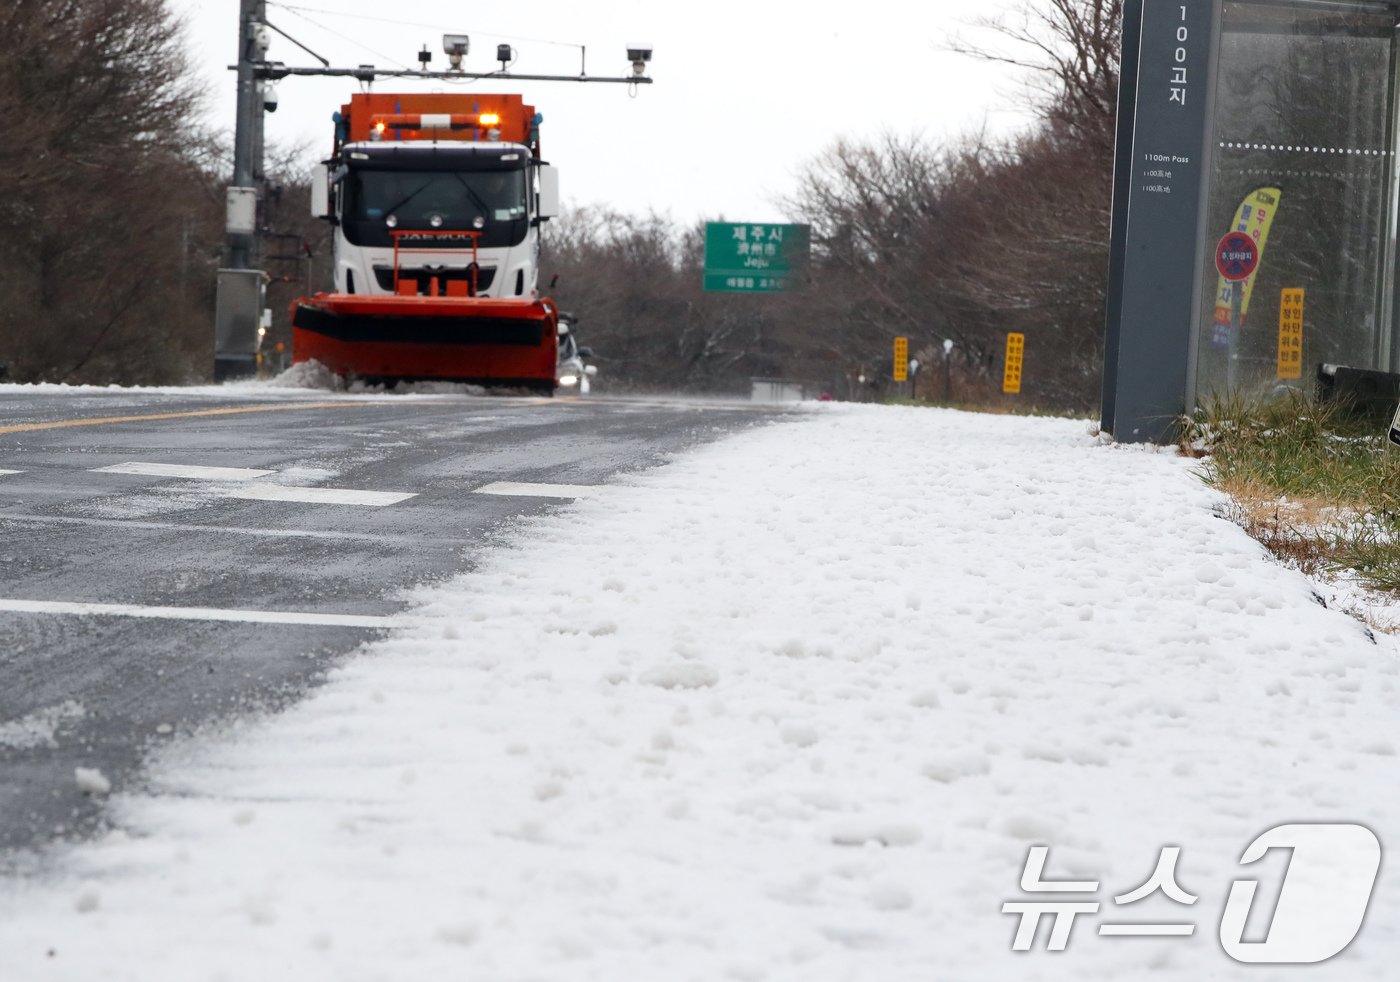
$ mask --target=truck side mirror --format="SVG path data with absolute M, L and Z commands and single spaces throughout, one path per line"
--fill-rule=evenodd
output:
M 541 163 L 538 168 L 539 190 L 537 217 L 541 220 L 545 220 L 558 217 L 560 213 L 560 195 L 558 171 L 555 167 Z
M 332 212 L 330 198 L 330 177 L 329 166 L 323 163 L 319 163 L 312 166 L 310 178 L 310 206 L 312 218 L 332 218 Z

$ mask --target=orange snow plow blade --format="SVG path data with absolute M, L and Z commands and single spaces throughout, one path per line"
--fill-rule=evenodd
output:
M 557 361 L 557 311 L 548 300 L 443 296 L 319 294 L 292 303 L 293 363 L 315 360 L 339 375 L 377 381 L 440 380 L 495 386 L 524 387 L 553 391 Z

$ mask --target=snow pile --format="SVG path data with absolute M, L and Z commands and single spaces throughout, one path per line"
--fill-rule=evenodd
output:
M 76 767 L 74 774 L 76 787 L 84 794 L 101 796 L 109 794 L 112 788 L 111 782 L 99 769 L 93 768 Z
M 1395 645 L 1314 602 L 1308 583 L 1212 512 L 1220 503 L 1174 455 L 1100 446 L 1078 422 L 829 406 L 800 419 L 728 439 L 522 528 L 516 547 L 494 551 L 473 575 L 421 593 L 414 624 L 366 651 L 300 707 L 217 738 L 171 744 L 153 774 L 159 793 L 115 796 L 122 833 L 70 853 L 54 876 L 0 894 L 0 943 L 6 979 L 168 979 L 795 980 L 1260 979 L 1223 954 L 1215 935 L 1231 880 L 1263 877 L 1236 864 L 1259 833 L 1289 821 L 1359 822 L 1400 843 Z M 1102 881 L 1103 912 L 1077 921 L 1068 952 L 1011 952 L 1021 873 L 1032 845 L 1050 846 L 1047 879 Z M 1384 873 L 1364 933 L 1348 951 L 1299 979 L 1390 979 L 1400 946 L 1400 893 Z M 1202 899 L 1188 908 L 1159 895 L 1118 910 L 1112 900 L 1148 882 L 1164 846 L 1180 846 L 1179 886 Z M 1197 923 L 1192 938 L 1101 938 L 1098 923 L 1154 920 Z
M 246 380 L 224 386 L 245 393 L 258 389 L 285 389 L 314 390 L 355 395 L 468 395 L 479 396 L 492 394 L 492 390 L 479 385 L 442 381 L 401 382 L 389 385 L 367 383 L 358 379 L 348 381 L 338 376 L 322 363 L 313 359 L 294 364 L 275 377 L 265 380 Z
M 382 394 L 391 393 L 395 395 L 459 395 L 482 396 L 497 394 L 497 390 L 474 384 L 436 380 L 429 380 L 414 382 L 400 381 L 387 386 L 382 384 L 368 384 L 358 379 L 349 383 L 346 390 L 353 394 Z M 516 395 L 522 390 L 512 390 Z
M 273 378 L 256 383 L 244 382 L 245 386 L 255 384 L 270 388 L 319 389 L 333 392 L 343 390 L 344 386 L 340 379 L 325 365 L 314 359 L 294 364 Z
M 60 704 L 36 711 L 26 716 L 0 723 L 0 749 L 26 749 L 40 747 L 53 747 L 57 745 L 56 739 L 60 729 L 80 721 L 86 714 L 85 708 L 76 700 L 68 700 Z

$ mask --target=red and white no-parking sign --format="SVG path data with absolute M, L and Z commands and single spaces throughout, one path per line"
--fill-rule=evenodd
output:
M 1259 246 L 1252 237 L 1243 232 L 1234 231 L 1226 234 L 1219 242 L 1216 252 L 1216 264 L 1219 274 L 1228 281 L 1237 282 L 1246 279 L 1255 272 L 1259 261 Z

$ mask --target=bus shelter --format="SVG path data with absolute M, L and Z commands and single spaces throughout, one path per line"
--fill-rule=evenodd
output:
M 1389 372 L 1400 370 L 1400 345 L 1397 341 L 1397 49 L 1400 3 L 1387 0 L 1126 0 L 1104 377 L 1103 428 L 1124 442 L 1170 440 L 1179 414 L 1211 398 L 1264 396 L 1313 387 L 1323 365 Z

